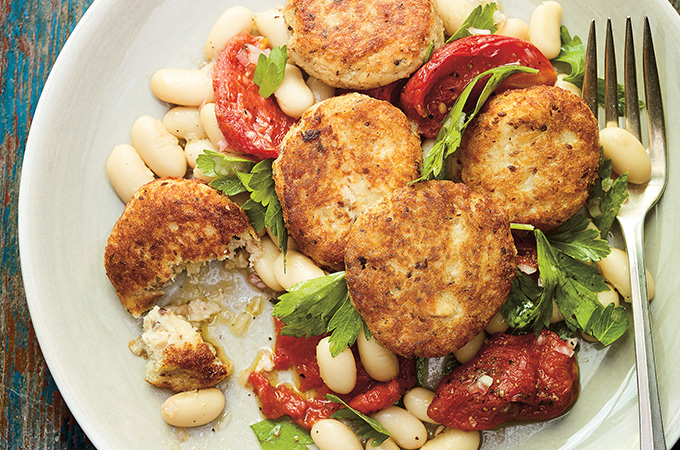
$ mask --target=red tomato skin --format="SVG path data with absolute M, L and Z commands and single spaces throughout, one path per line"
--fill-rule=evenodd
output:
M 498 333 L 491 336 L 474 359 L 457 368 L 441 381 L 435 392 L 435 397 L 428 410 L 428 415 L 441 424 L 463 430 L 488 430 L 507 422 L 545 420 L 556 417 L 565 412 L 576 400 L 579 392 L 578 377 L 578 367 L 571 348 L 554 333 L 544 329 L 538 336 L 531 334 L 516 336 Z M 490 386 L 480 384 L 481 376 L 487 376 L 494 381 Z
M 269 380 L 262 374 L 255 372 L 250 374 L 248 380 L 260 399 L 264 416 L 271 420 L 286 415 L 290 416 L 297 424 L 306 429 L 310 429 L 316 421 L 330 417 L 332 413 L 343 406 L 325 399 L 325 395 L 332 392 L 320 378 L 318 365 L 316 361 L 316 345 L 323 336 L 316 336 L 299 338 L 280 335 L 283 324 L 279 319 L 275 319 L 276 341 L 273 358 L 275 370 L 285 370 L 294 367 L 300 377 L 299 393 L 288 384 L 271 385 Z M 388 382 L 379 382 L 370 378 L 360 361 L 356 345 L 351 348 L 357 363 L 357 382 L 352 392 L 342 395 L 334 394 L 363 414 L 371 414 L 394 404 L 410 389 L 415 385 L 415 361 L 399 357 L 399 375 Z
M 342 406 L 323 397 L 327 391 L 313 397 L 307 398 L 297 392 L 288 384 L 280 384 L 276 386 L 272 386 L 267 378 L 258 372 L 251 372 L 248 377 L 248 382 L 252 385 L 262 404 L 262 414 L 269 419 L 275 419 L 287 415 L 296 423 L 303 428 L 309 430 L 319 420 L 330 417 L 332 413 Z
M 426 137 L 431 138 L 435 137 L 446 115 L 466 85 L 475 77 L 486 70 L 508 64 L 519 64 L 540 70 L 537 74 L 520 73 L 512 75 L 498 88 L 497 92 L 508 89 L 524 88 L 536 85 L 554 85 L 557 75 L 549 60 L 534 46 L 526 41 L 512 37 L 497 35 L 476 35 L 459 39 L 443 47 L 434 53 L 429 61 L 418 70 L 407 83 L 401 94 L 401 107 L 409 118 L 417 123 L 421 133 Z M 484 87 L 481 81 L 470 98 L 476 98 Z
M 243 33 L 230 39 L 217 59 L 213 72 L 213 86 L 215 97 L 215 112 L 218 124 L 229 147 L 240 153 L 253 155 L 261 159 L 274 158 L 278 156 L 280 143 L 294 121 L 281 110 L 272 96 L 265 99 L 259 93 L 259 89 L 252 79 L 256 65 L 250 61 L 248 44 L 261 49 L 266 49 L 266 39 Z
M 358 91 L 336 88 L 336 95 L 343 95 L 352 92 L 357 92 L 369 96 L 378 100 L 386 101 L 396 106 L 399 105 L 401 93 L 408 79 L 401 79 L 384 86 L 379 87 L 366 90 L 360 90 Z
M 316 389 L 324 384 L 320 376 L 319 368 L 316 359 L 316 347 L 318 343 L 324 336 L 315 336 L 299 338 L 281 335 L 281 330 L 284 325 L 280 319 L 276 318 L 274 320 L 276 335 L 276 340 L 274 354 L 274 368 L 278 370 L 284 370 L 294 367 L 300 378 L 299 390 L 304 391 Z

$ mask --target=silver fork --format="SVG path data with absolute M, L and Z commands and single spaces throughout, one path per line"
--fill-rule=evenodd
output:
M 649 153 L 652 165 L 652 171 L 650 181 L 642 185 L 628 184 L 629 198 L 622 206 L 617 216 L 627 248 L 631 280 L 633 318 L 634 322 L 639 411 L 640 415 L 640 448 L 644 450 L 651 449 L 666 449 L 658 391 L 649 313 L 643 244 L 644 236 L 644 222 L 647 213 L 662 195 L 667 183 L 667 154 L 664 116 L 658 75 L 649 22 L 645 16 L 643 43 L 643 70 L 648 123 Z M 641 140 L 634 48 L 630 16 L 626 23 L 625 64 L 625 121 L 627 130 Z M 608 19 L 605 55 L 605 123 L 619 122 L 616 91 L 617 87 L 615 55 L 610 21 Z M 586 54 L 586 73 L 583 89 L 583 98 L 597 117 L 597 60 L 595 38 L 595 21 L 591 25 Z

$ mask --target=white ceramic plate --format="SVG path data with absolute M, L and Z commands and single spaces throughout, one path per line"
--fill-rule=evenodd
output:
M 223 432 L 203 431 L 180 445 L 159 415 L 159 405 L 166 394 L 142 381 L 143 360 L 132 355 L 126 344 L 139 333 L 139 324 L 124 311 L 106 277 L 103 264 L 103 252 L 109 232 L 124 208 L 106 177 L 105 162 L 114 145 L 129 142 L 129 130 L 136 117 L 146 114 L 162 117 L 168 107 L 153 98 L 148 86 L 151 75 L 160 67 L 194 67 L 201 58 L 204 39 L 220 13 L 237 0 L 195 0 L 98 0 L 91 6 L 60 54 L 40 99 L 27 146 L 22 175 L 19 210 L 21 260 L 26 293 L 35 330 L 47 362 L 65 400 L 92 442 L 100 449 L 192 447 L 241 449 L 258 447 L 247 425 L 258 420 L 255 398 L 244 393 L 228 393 L 227 404 L 233 420 Z M 585 39 L 591 18 L 596 18 L 602 38 L 606 16 L 613 16 L 620 43 L 626 15 L 634 16 L 637 36 L 641 35 L 642 15 L 649 15 L 653 26 L 665 101 L 671 152 L 670 169 L 671 177 L 666 194 L 647 225 L 647 262 L 656 279 L 657 293 L 652 309 L 662 409 L 669 443 L 675 442 L 680 433 L 680 366 L 673 361 L 679 347 L 680 279 L 675 272 L 680 264 L 680 212 L 674 205 L 680 194 L 680 159 L 673 158 L 680 143 L 680 89 L 675 81 L 679 71 L 680 19 L 667 0 L 628 1 L 616 0 L 564 0 L 564 22 L 570 30 Z M 561 449 L 637 449 L 637 413 L 632 340 L 629 336 L 605 351 L 580 353 L 582 392 L 576 406 L 564 417 L 545 424 L 510 426 L 484 436 L 484 448 Z M 506 14 L 527 19 L 539 0 L 504 0 Z M 257 12 L 273 5 L 274 1 L 252 0 L 247 5 Z M 245 349 L 233 348 L 229 352 L 232 358 Z

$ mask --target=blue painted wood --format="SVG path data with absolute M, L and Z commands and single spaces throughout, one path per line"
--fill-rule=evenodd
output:
M 94 449 L 67 408 L 47 368 L 36 340 L 27 309 L 20 270 L 17 236 L 17 206 L 21 168 L 29 126 L 41 91 L 50 69 L 70 32 L 93 0 L 0 0 L 0 48 L 2 52 L 0 59 L 0 218 L 2 233 L 0 237 L 1 260 L 0 271 L 0 376 L 3 380 L 0 395 L 0 449 Z
M 0 376 L 2 383 L 0 394 L 0 449 L 41 449 L 62 450 L 94 448 L 68 410 L 49 372 L 38 346 L 27 309 L 20 271 L 17 235 L 17 205 L 21 167 L 29 126 L 41 91 L 50 69 L 69 34 L 93 0 L 0 0 L 0 167 L 0 252 Z M 670 0 L 676 9 L 680 9 L 680 0 Z M 676 445 L 673 450 L 680 450 L 680 445 Z

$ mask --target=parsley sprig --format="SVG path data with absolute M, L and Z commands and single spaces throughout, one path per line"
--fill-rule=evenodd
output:
M 363 414 L 350 406 L 338 397 L 332 394 L 326 394 L 326 399 L 343 405 L 347 408 L 339 409 L 330 416 L 335 419 L 348 419 L 353 421 L 358 427 L 357 434 L 368 440 L 373 437 L 373 446 L 378 446 L 392 435 L 390 432 L 376 420 Z
M 600 156 L 600 163 L 598 171 L 598 178 L 591 192 L 586 205 L 595 225 L 599 228 L 603 239 L 607 236 L 622 204 L 628 197 L 627 187 L 628 183 L 628 177 L 626 172 L 615 179 L 611 179 L 612 169 L 611 159 L 605 158 L 601 149 Z
M 332 355 L 336 356 L 348 347 L 355 343 L 363 324 L 363 319 L 350 302 L 344 271 L 334 273 L 326 276 L 298 283 L 291 287 L 288 292 L 280 296 L 272 315 L 281 319 L 284 324 L 281 334 L 295 337 L 314 336 L 330 333 L 330 350 Z
M 490 69 L 480 74 L 470 81 L 457 99 L 443 122 L 432 149 L 424 160 L 422 176 L 415 181 L 434 179 L 442 179 L 446 177 L 445 168 L 445 158 L 455 152 L 460 145 L 463 133 L 466 127 L 477 114 L 490 95 L 511 75 L 520 72 L 536 73 L 537 69 L 516 65 L 506 65 Z M 467 115 L 463 110 L 477 82 L 489 77 L 478 99 L 474 110 Z
M 287 58 L 287 45 L 281 47 L 277 46 L 273 48 L 268 57 L 264 52 L 259 55 L 253 81 L 259 88 L 259 93 L 262 97 L 267 98 L 273 94 L 280 85 L 284 77 Z
M 519 271 L 513 283 L 508 300 L 501 309 L 511 327 L 520 329 L 530 327 L 536 332 L 549 326 L 552 312 L 552 299 L 555 299 L 568 327 L 573 330 L 579 330 L 592 335 L 604 345 L 609 345 L 625 333 L 628 326 L 625 308 L 611 305 L 605 307 L 601 305 L 595 293 L 609 290 L 605 280 L 594 266 L 587 264 L 591 261 L 597 261 L 609 254 L 611 250 L 606 241 L 600 238 L 597 230 L 588 229 L 589 220 L 582 215 L 577 215 L 546 236 L 541 230 L 535 229 L 534 234 L 537 246 L 539 272 L 542 282 L 542 287 L 538 285 L 529 277 Z
M 205 150 L 197 159 L 197 166 L 205 174 L 215 178 L 209 184 L 226 195 L 234 195 L 244 192 L 250 192 L 250 198 L 243 204 L 242 208 L 248 215 L 256 232 L 268 227 L 273 235 L 277 237 L 278 246 L 285 255 L 287 251 L 288 233 L 284 223 L 281 205 L 277 196 L 272 175 L 272 160 L 268 159 L 255 163 L 248 159 L 232 156 L 209 150 Z

